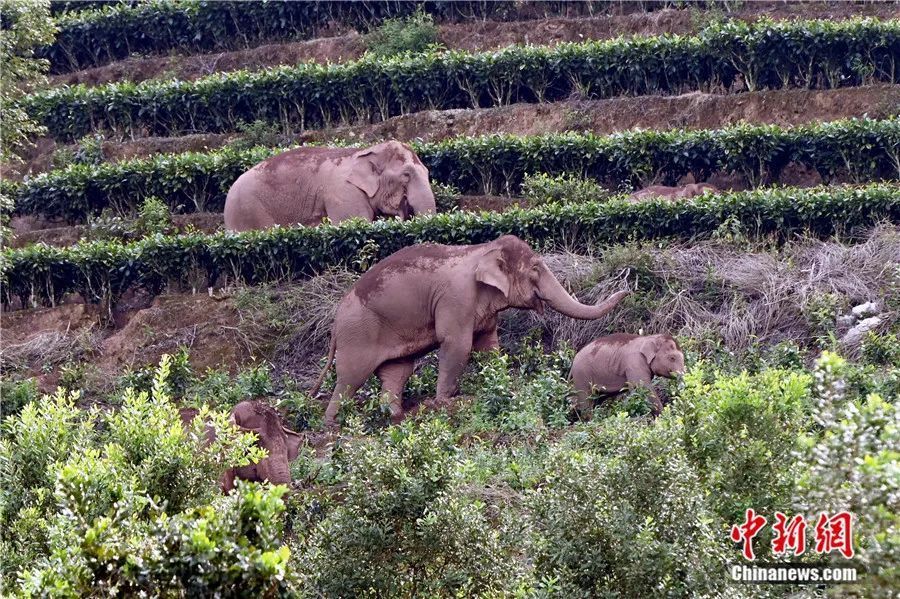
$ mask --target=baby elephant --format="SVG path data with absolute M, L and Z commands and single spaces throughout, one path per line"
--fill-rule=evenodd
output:
M 580 350 L 574 358 L 570 373 L 570 379 L 577 393 L 576 408 L 583 419 L 590 419 L 592 410 L 591 393 L 597 390 L 610 397 L 630 387 L 645 386 L 650 389 L 654 404 L 653 413 L 658 416 L 662 408 L 662 404 L 650 381 L 656 376 L 671 378 L 676 374 L 684 371 L 684 356 L 676 340 L 669 334 L 642 336 L 621 333 L 598 338 Z
M 265 402 L 250 400 L 236 404 L 229 419 L 243 432 L 254 433 L 259 437 L 257 445 L 265 449 L 269 455 L 258 463 L 226 470 L 220 481 L 220 486 L 225 493 L 229 493 L 234 487 L 235 478 L 257 482 L 268 481 L 274 484 L 291 484 L 290 462 L 298 457 L 301 438 L 299 434 L 282 426 L 281 420 L 276 410 Z M 181 408 L 179 412 L 184 426 L 189 425 L 199 412 L 196 408 Z M 207 443 L 213 442 L 216 437 L 213 427 L 207 426 Z

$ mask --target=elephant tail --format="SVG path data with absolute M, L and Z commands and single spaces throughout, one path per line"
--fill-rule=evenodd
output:
M 324 366 L 316 382 L 310 391 L 310 395 L 315 398 L 331 366 L 335 354 L 336 344 L 335 336 L 332 334 L 330 345 L 329 352 Z

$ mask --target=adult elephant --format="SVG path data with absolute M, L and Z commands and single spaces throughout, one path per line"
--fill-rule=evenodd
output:
M 497 320 L 499 312 L 511 307 L 543 311 L 545 305 L 575 319 L 598 319 L 612 310 L 629 292 L 621 291 L 595 306 L 581 304 L 569 295 L 540 258 L 518 237 L 507 235 L 489 243 L 467 246 L 451 246 L 426 243 L 405 248 L 382 260 L 359 278 L 337 308 L 327 363 L 312 391 L 315 396 L 334 358 L 337 378 L 335 389 L 326 411 L 325 424 L 333 428 L 342 398 L 350 398 L 373 372 L 380 378 L 383 392 L 390 394 L 392 422 L 403 420 L 402 391 L 414 368 L 414 360 L 439 347 L 439 368 L 435 404 L 445 404 L 456 393 L 457 383 L 472 350 L 486 350 L 498 347 Z
M 298 224 L 313 226 L 321 223 L 327 216 L 334 224 L 353 217 L 361 217 L 370 221 L 379 216 L 399 216 L 405 219 L 413 215 L 434 213 L 436 209 L 435 199 L 429 183 L 429 172 L 409 146 L 392 140 L 365 149 L 347 148 L 302 147 L 276 155 L 256 165 L 237 179 L 228 192 L 224 210 L 225 228 L 235 231 L 267 228 L 276 225 L 288 226 Z

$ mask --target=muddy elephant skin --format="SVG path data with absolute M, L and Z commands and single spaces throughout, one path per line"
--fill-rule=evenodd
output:
M 336 314 L 327 364 L 312 391 L 316 393 L 334 358 L 338 382 L 326 411 L 326 425 L 333 427 L 342 398 L 350 398 L 373 372 L 380 378 L 383 391 L 389 395 L 392 419 L 396 423 L 403 419 L 402 391 L 418 357 L 439 348 L 439 367 L 435 405 L 446 405 L 456 392 L 458 379 L 472 351 L 486 350 L 498 347 L 497 319 L 500 312 L 512 307 L 542 312 L 545 305 L 569 317 L 580 319 L 598 319 L 616 307 L 629 292 L 621 291 L 595 306 L 581 304 L 569 295 L 541 259 L 519 238 L 507 235 L 488 243 L 466 246 L 421 244 L 405 248 L 379 262 L 359 279 L 339 304 Z
M 410 147 L 397 141 L 388 141 L 365 149 L 353 148 L 305 147 L 283 152 L 256 165 L 238 178 L 228 192 L 224 210 L 225 225 L 228 230 L 239 231 L 268 228 L 273 226 L 318 225 L 327 217 L 335 224 L 356 216 L 371 221 L 379 216 L 408 218 L 415 215 L 435 213 L 436 209 L 435 199 L 429 181 L 429 172 Z

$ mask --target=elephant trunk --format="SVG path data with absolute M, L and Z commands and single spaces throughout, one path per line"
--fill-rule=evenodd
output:
M 543 274 L 541 277 L 539 287 L 539 295 L 555 310 L 572 318 L 586 320 L 598 319 L 605 315 L 617 306 L 620 302 L 630 292 L 624 291 L 618 292 L 604 301 L 592 306 L 583 304 L 574 299 L 563 287 L 545 265 Z
M 285 454 L 281 453 L 275 456 L 267 458 L 264 470 L 264 478 L 274 484 L 283 484 L 290 485 L 291 479 L 289 463 Z
M 415 179 L 409 183 L 407 190 L 407 201 L 413 215 L 432 214 L 436 212 L 436 201 L 432 190 L 427 180 L 421 181 Z

